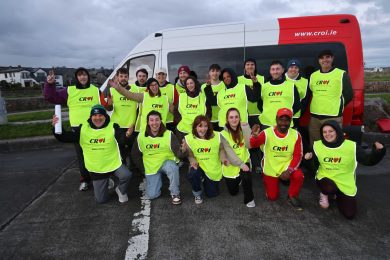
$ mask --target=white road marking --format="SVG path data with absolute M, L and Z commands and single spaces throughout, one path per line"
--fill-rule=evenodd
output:
M 125 258 L 126 260 L 131 259 L 146 259 L 147 254 L 148 250 L 149 236 L 150 219 L 151 201 L 147 199 L 145 189 L 146 185 L 146 179 L 144 179 L 142 183 L 140 183 L 139 189 L 142 193 L 141 202 L 141 211 L 134 213 L 134 218 L 132 222 L 132 231 L 138 234 L 129 239 L 128 244 L 129 244 L 127 249 Z

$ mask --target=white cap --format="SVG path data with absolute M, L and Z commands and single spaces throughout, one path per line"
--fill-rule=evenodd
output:
M 158 73 L 162 73 L 167 74 L 167 70 L 164 68 L 160 68 L 158 69 L 157 69 L 155 73 L 158 74 Z

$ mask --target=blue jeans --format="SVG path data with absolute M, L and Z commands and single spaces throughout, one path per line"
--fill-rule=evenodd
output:
M 146 175 L 146 195 L 151 199 L 155 199 L 161 195 L 162 179 L 162 174 L 166 174 L 170 182 L 169 189 L 171 195 L 179 195 L 180 193 L 179 187 L 180 183 L 179 178 L 179 168 L 176 163 L 172 160 L 166 160 L 157 172 L 158 173 L 150 175 Z
M 192 191 L 194 196 L 201 196 L 202 194 L 202 190 L 201 186 L 202 180 L 203 178 L 203 182 L 204 190 L 205 192 L 208 197 L 215 197 L 220 194 L 219 193 L 219 181 L 214 181 L 208 178 L 207 176 L 202 169 L 198 166 L 197 170 L 192 167 L 189 170 L 188 175 L 187 173 L 187 178 L 190 182 L 192 185 Z

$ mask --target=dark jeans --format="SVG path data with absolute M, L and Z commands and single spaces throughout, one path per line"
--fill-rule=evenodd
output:
M 88 170 L 85 167 L 83 152 L 79 142 L 75 142 L 74 145 L 79 166 L 80 174 L 80 182 L 85 182 L 89 183 L 91 180 L 90 174 Z
M 208 198 L 209 197 L 215 197 L 219 195 L 219 181 L 214 181 L 208 178 L 202 169 L 198 166 L 197 170 L 192 167 L 191 166 L 187 174 L 187 178 L 190 182 L 192 185 L 193 196 L 199 196 L 202 194 L 202 190 L 201 186 L 202 180 L 203 178 L 203 181 L 204 191 Z
M 252 173 L 250 172 L 244 172 L 241 169 L 239 177 L 234 178 L 224 178 L 229 192 L 232 196 L 237 195 L 239 191 L 239 185 L 242 180 L 243 191 L 244 193 L 244 204 L 246 204 L 254 199 L 254 196 L 252 188 Z
M 357 208 L 356 196 L 348 196 L 341 192 L 338 188 L 334 181 L 328 178 L 324 178 L 320 180 L 316 180 L 316 182 L 322 193 L 326 195 L 332 195 L 336 194 L 336 201 L 339 211 L 348 219 L 353 219 L 356 214 Z
M 126 160 L 129 156 L 130 155 L 130 151 L 135 140 L 137 136 L 137 132 L 134 131 L 132 134 L 129 138 L 126 138 L 126 133 L 128 129 L 126 128 L 121 128 L 118 130 L 121 136 L 121 139 L 124 140 L 124 143 L 119 144 L 119 146 L 122 162 L 125 166 L 126 164 Z M 130 162 L 131 164 L 131 159 Z

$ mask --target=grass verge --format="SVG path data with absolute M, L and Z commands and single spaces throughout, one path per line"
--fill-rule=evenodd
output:
M 0 125 L 0 140 L 20 138 L 26 137 L 43 136 L 48 135 L 52 135 L 52 128 L 51 123 L 38 123 L 36 124 L 13 125 Z M 63 121 L 63 128 L 69 130 L 70 126 L 69 121 L 65 121 L 64 123 Z

